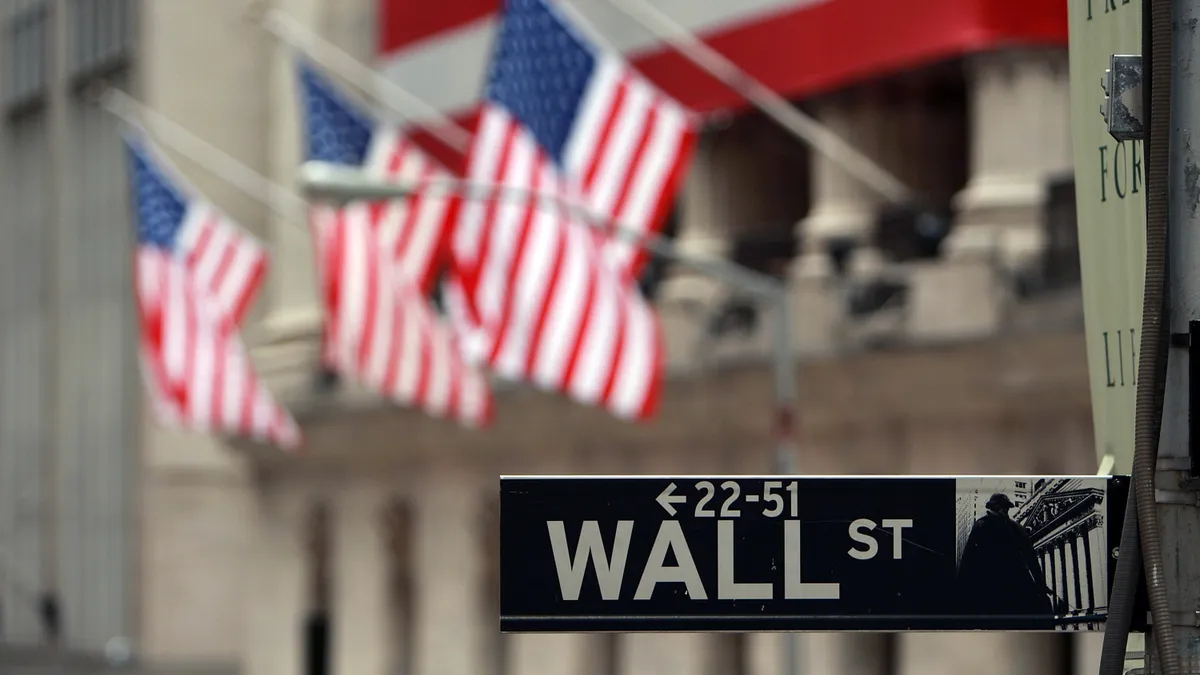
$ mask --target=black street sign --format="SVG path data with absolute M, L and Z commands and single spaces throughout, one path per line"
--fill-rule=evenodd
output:
M 610 631 L 707 631 L 1102 630 L 1128 482 L 1124 476 L 883 477 L 677 476 L 673 477 L 514 477 L 501 479 L 500 629 L 509 632 Z

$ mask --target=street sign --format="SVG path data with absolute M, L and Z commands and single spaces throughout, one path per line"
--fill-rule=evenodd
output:
M 1139 55 L 1142 50 L 1141 0 L 1069 0 L 1068 5 L 1072 126 L 1077 214 L 1087 351 L 1096 449 L 1102 468 L 1107 457 L 1113 473 L 1130 473 L 1134 435 L 1134 404 L 1144 285 L 1146 236 L 1144 151 L 1140 140 L 1117 141 L 1110 133 L 1100 108 L 1106 94 L 1102 82 L 1114 55 Z
M 676 476 L 672 477 L 510 477 L 501 479 L 500 629 L 507 632 L 706 631 L 1102 630 L 1128 482 L 1125 476 L 880 477 Z

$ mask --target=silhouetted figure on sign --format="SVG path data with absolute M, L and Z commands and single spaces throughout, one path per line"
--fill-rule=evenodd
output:
M 998 493 L 991 496 L 986 505 L 987 513 L 974 523 L 959 564 L 957 595 L 963 611 L 970 614 L 1000 616 L 1022 615 L 1030 619 L 1032 628 L 1053 629 L 1054 610 L 1043 572 L 1028 532 L 1007 514 L 1015 506 L 1006 494 Z M 1043 619 L 1045 626 L 1035 625 Z

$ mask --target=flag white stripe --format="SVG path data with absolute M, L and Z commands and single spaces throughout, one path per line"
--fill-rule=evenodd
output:
M 142 249 L 137 256 L 137 299 L 145 329 L 154 331 L 156 321 L 162 332 L 162 350 L 157 350 L 142 334 L 139 355 L 152 401 L 152 407 L 161 423 L 195 432 L 237 435 L 290 448 L 299 442 L 299 430 L 289 415 L 273 401 L 269 393 L 258 381 L 232 324 L 223 318 L 218 307 L 205 299 L 206 290 L 187 265 L 158 251 Z M 275 420 L 275 424 L 265 427 L 244 419 L 242 403 L 252 400 Z
M 615 413 L 623 417 L 632 417 L 644 407 L 649 390 L 651 381 L 643 375 L 651 371 L 653 366 L 653 356 L 658 347 L 655 343 L 656 335 L 654 325 L 655 319 L 647 305 L 630 303 L 633 305 L 627 315 L 626 341 L 622 359 L 616 366 L 618 370 L 615 381 L 612 398 L 612 406 Z
M 497 111 L 483 116 L 477 132 L 478 137 L 472 148 L 472 158 L 467 175 L 471 181 L 484 183 L 493 182 L 503 168 L 499 166 L 509 123 L 509 116 Z M 479 199 L 466 200 L 460 211 L 461 217 L 454 231 L 454 248 L 457 259 L 467 265 L 477 264 L 482 253 L 483 229 L 489 225 L 484 222 L 487 214 L 487 201 Z
M 634 176 L 625 204 L 617 214 L 617 220 L 636 228 L 639 233 L 646 233 L 650 219 L 654 216 L 658 198 L 663 193 L 672 168 L 678 163 L 680 149 L 680 142 L 687 130 L 685 117 L 677 107 L 660 105 L 646 150 L 633 170 Z M 622 242 L 612 247 L 613 263 L 620 269 L 625 269 L 640 250 L 635 246 Z
M 567 242 L 556 242 L 556 247 L 563 246 L 564 259 L 554 297 L 550 299 L 540 351 L 536 358 L 534 378 L 544 386 L 557 386 L 561 380 L 569 361 L 578 324 L 586 319 L 586 295 L 589 276 L 595 272 L 589 266 L 588 249 L 578 243 L 583 239 L 578 232 L 572 232 L 572 226 L 563 219 L 554 235 L 556 239 L 566 238 Z
M 597 170 L 596 179 L 587 196 L 588 203 L 594 210 L 607 215 L 615 215 L 620 205 L 618 201 L 630 170 L 637 160 L 638 144 L 644 127 L 649 121 L 653 93 L 643 84 L 636 81 L 630 83 L 619 109 L 613 112 L 614 118 L 612 134 L 596 162 Z
M 399 265 L 395 255 L 396 232 L 369 222 L 369 210 L 365 203 L 355 202 L 341 208 L 342 217 L 330 219 L 314 213 L 314 240 L 322 247 L 334 246 L 340 238 L 341 248 L 321 252 L 318 258 L 331 267 L 322 273 L 322 284 L 339 283 L 339 301 L 326 320 L 338 328 L 332 337 L 336 344 L 328 347 L 336 368 L 345 376 L 402 405 L 413 407 L 431 416 L 450 418 L 470 427 L 486 424 L 490 406 L 490 394 L 479 372 L 462 367 L 452 339 L 454 335 L 438 322 L 422 293 Z M 474 386 L 477 400 L 469 408 L 452 396 L 456 391 Z M 359 344 L 370 345 L 360 357 Z
M 564 163 L 567 175 L 585 175 L 588 168 L 594 163 L 606 122 L 614 113 L 613 108 L 624 72 L 623 64 L 617 59 L 602 57 L 599 61 L 584 94 L 576 122 L 568 139 L 564 154 Z
M 491 225 L 493 231 L 488 256 L 484 261 L 481 279 L 481 312 L 492 321 L 500 321 L 505 300 L 513 291 L 509 286 L 509 272 L 519 265 L 520 229 L 534 205 L 533 196 L 517 199 L 505 199 L 499 203 L 496 218 Z M 513 144 L 508 162 L 502 175 L 498 176 L 498 182 L 521 189 L 533 187 L 535 174 L 538 170 L 535 145 L 523 138 L 518 138 Z

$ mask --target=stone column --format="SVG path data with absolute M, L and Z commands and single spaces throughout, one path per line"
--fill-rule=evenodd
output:
M 272 301 L 264 323 L 271 341 L 283 342 L 315 334 L 320 324 L 321 317 L 316 295 L 316 282 L 313 250 L 310 235 L 304 225 L 272 213 L 271 220 L 272 246 L 272 269 L 267 288 Z M 260 30 L 271 49 L 269 83 L 269 175 L 278 185 L 289 186 L 295 185 L 298 168 L 303 160 L 302 134 L 303 129 L 298 100 L 296 67 L 294 50 L 281 41 Z M 277 0 L 271 5 L 311 30 L 320 27 L 322 15 L 322 0 Z
M 786 666 L 785 651 L 787 647 L 785 641 L 785 634 L 779 633 L 752 633 L 746 635 L 748 655 L 748 675 L 791 675 L 784 672 Z M 797 646 L 807 636 L 797 633 L 794 637 L 793 646 Z M 807 643 L 797 648 L 797 654 L 803 654 Z
M 708 672 L 708 666 L 711 660 L 709 650 L 713 642 L 710 635 L 701 633 L 634 633 L 623 636 L 619 659 L 618 672 L 624 675 L 703 675 Z
M 728 145 L 716 132 L 706 132 L 700 136 L 689 171 L 678 198 L 678 230 L 675 241 L 680 250 L 690 255 L 720 258 L 728 255 L 731 247 L 728 226 L 732 215 L 722 159 Z M 704 336 L 705 322 L 709 311 L 721 302 L 729 290 L 716 280 L 676 267 L 663 283 L 659 296 L 669 367 L 693 366 Z
M 887 643 L 890 638 L 886 633 L 816 633 L 805 636 L 805 672 L 822 673 L 836 673 L 840 675 L 885 675 L 890 672 Z
M 831 350 L 841 341 L 844 313 L 841 290 L 830 283 L 834 270 L 827 245 L 836 238 L 848 239 L 858 247 L 849 262 L 853 268 L 874 266 L 878 259 L 870 245 L 877 213 L 882 200 L 878 193 L 834 160 L 819 152 L 812 151 L 810 175 L 811 195 L 809 215 L 797 223 L 797 237 L 801 244 L 801 253 L 794 262 L 790 271 L 795 339 L 800 350 L 823 352 Z M 890 131 L 885 125 L 887 117 L 881 98 L 869 92 L 846 92 L 825 97 L 815 103 L 815 115 L 822 124 L 869 157 L 878 157 L 880 148 Z
M 398 641 L 391 599 L 391 559 L 384 528 L 384 509 L 387 504 L 388 492 L 376 486 L 351 484 L 338 491 L 332 505 L 332 655 L 333 675 L 392 675 L 395 663 L 393 647 Z
M 596 672 L 592 666 L 598 655 L 597 635 L 579 634 L 515 634 L 506 636 L 511 641 L 512 675 L 546 675 L 550 673 L 557 675 L 592 675 Z
M 498 630 L 494 617 L 485 622 L 485 602 L 482 596 L 483 571 L 481 554 L 484 549 L 479 530 L 483 485 L 448 474 L 435 474 L 424 480 L 414 500 L 416 513 L 415 536 L 416 577 L 419 581 L 416 590 L 416 675 L 477 675 L 488 670 L 491 656 L 486 653 L 485 631 Z
M 279 561 L 281 575 L 289 575 L 293 547 L 300 547 L 298 526 L 289 501 L 273 502 L 275 495 L 261 495 L 246 466 L 220 439 L 170 430 L 157 424 L 147 409 L 142 430 L 140 525 L 141 545 L 138 575 L 140 609 L 138 644 L 141 659 L 155 667 L 217 667 L 236 663 L 240 657 L 250 609 L 231 601 L 256 581 L 246 562 L 260 555 Z M 260 533 L 281 538 L 264 541 Z M 212 588 L 227 588 L 228 593 L 214 593 Z M 290 616 L 290 610 L 282 606 L 280 614 Z M 261 551 L 251 548 L 259 544 L 267 547 Z
M 246 611 L 243 670 L 248 675 L 303 675 L 304 641 L 303 628 L 307 607 L 306 565 L 308 552 L 306 545 L 305 528 L 308 503 L 301 493 L 284 485 L 271 485 L 262 489 L 257 496 L 247 569 L 249 582 L 241 595 Z
M 973 634 L 934 633 L 905 633 L 898 636 L 899 641 L 897 671 L 898 675 L 959 675 L 966 672 L 975 675 L 1053 675 L 1059 672 L 1059 650 L 1063 648 L 1064 635 L 1052 633 L 1029 634 L 992 632 Z
M 700 135 L 691 165 L 678 197 L 679 223 L 676 241 L 678 247 L 690 254 L 717 257 L 729 255 L 731 244 L 731 220 L 738 215 L 732 205 L 733 200 L 727 174 L 730 168 L 731 139 L 723 137 L 721 131 L 708 131 Z M 662 293 L 664 298 L 690 298 L 709 299 L 713 291 L 710 280 L 687 270 L 677 270 L 664 283 Z
M 812 154 L 812 188 L 810 213 L 798 225 L 798 235 L 803 244 L 803 252 L 794 265 L 793 276 L 826 278 L 832 270 L 825 246 L 835 238 L 847 238 L 860 245 L 869 245 L 876 216 L 882 201 L 878 193 L 831 158 L 814 150 Z M 870 157 L 877 157 L 891 130 L 886 108 L 879 97 L 863 92 L 832 95 L 816 102 L 816 116 L 820 122 L 859 151 Z
M 1070 675 L 1094 675 L 1100 671 L 1100 658 L 1103 642 L 1103 632 L 1088 632 L 1071 636 L 1073 671 Z
M 799 658 L 800 670 L 805 673 L 848 675 L 886 675 L 889 671 L 887 642 L 891 637 L 885 634 L 849 633 L 806 633 L 794 635 L 793 645 Z M 791 675 L 786 672 L 784 634 L 776 633 L 749 634 L 749 675 Z
M 970 102 L 970 177 L 966 186 L 954 197 L 959 219 L 945 246 L 950 257 L 992 257 L 1009 271 L 1024 271 L 1037 264 L 1048 243 L 1041 216 L 1047 176 L 1071 166 L 1069 131 L 1069 88 L 1066 81 L 1066 49 L 1011 49 L 972 56 L 969 68 Z

